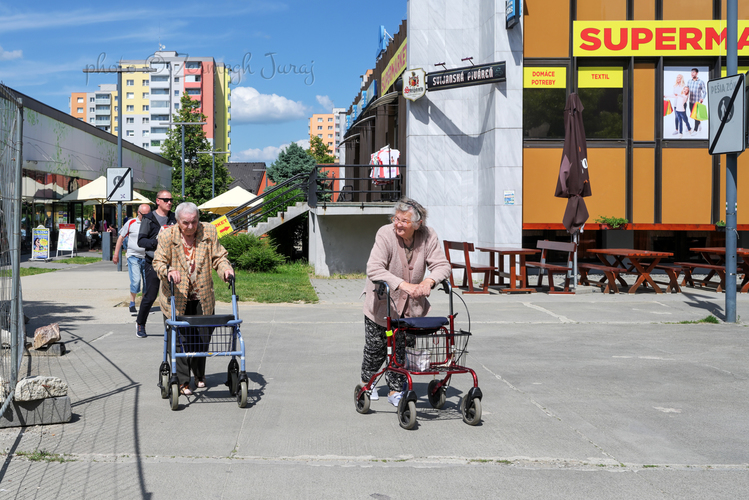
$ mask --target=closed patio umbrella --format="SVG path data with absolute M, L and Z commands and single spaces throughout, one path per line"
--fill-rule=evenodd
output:
M 563 219 L 563 224 L 572 237 L 573 242 L 579 242 L 579 233 L 582 229 L 589 216 L 584 198 L 591 195 L 591 190 L 588 171 L 586 138 L 583 124 L 582 113 L 584 108 L 577 94 L 572 92 L 568 98 L 564 111 L 565 137 L 563 153 L 555 193 L 555 197 L 567 198 L 568 200 Z M 577 250 L 574 256 L 574 282 L 576 288 L 577 280 Z

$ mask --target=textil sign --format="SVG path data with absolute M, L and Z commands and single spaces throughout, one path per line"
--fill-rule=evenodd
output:
M 575 57 L 629 56 L 682 56 L 686 57 L 726 55 L 726 22 L 718 20 L 698 21 L 575 21 L 573 28 L 573 53 Z M 738 56 L 749 55 L 749 20 L 738 20 Z

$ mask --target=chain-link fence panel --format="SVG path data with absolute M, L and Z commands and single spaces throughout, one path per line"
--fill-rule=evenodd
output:
M 21 101 L 11 90 L 0 83 L 0 399 L 2 403 L 0 410 L 1 417 L 12 400 L 22 359 L 25 336 L 22 306 L 20 279 L 21 221 L 21 187 L 23 110 Z

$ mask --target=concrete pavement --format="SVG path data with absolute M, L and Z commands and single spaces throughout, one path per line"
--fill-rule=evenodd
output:
M 465 426 L 456 408 L 460 397 L 470 386 L 467 376 L 455 377 L 443 411 L 432 410 L 424 395 L 429 377 L 416 377 L 418 424 L 413 432 L 399 428 L 394 409 L 382 397 L 365 416 L 353 409 L 353 389 L 358 380 L 362 345 L 361 281 L 313 280 L 322 302 L 314 305 L 240 305 L 251 385 L 249 408 L 239 409 L 224 385 L 227 359 L 208 359 L 208 387 L 189 399 L 182 397 L 180 411 L 172 412 L 155 385 L 163 346 L 158 312 L 149 317 L 149 338 L 136 339 L 134 321 L 126 307 L 113 307 L 127 298 L 128 278 L 108 262 L 22 278 L 29 329 L 59 320 L 68 354 L 60 358 L 33 357 L 27 372 L 59 376 L 69 384 L 74 418 L 70 424 L 0 430 L 0 446 L 6 452 L 0 474 L 0 499 L 11 498 L 616 498 L 738 498 L 749 492 L 747 325 L 678 324 L 713 314 L 722 317 L 724 294 L 686 289 L 684 294 L 617 296 L 589 293 L 574 296 L 524 295 L 463 296 L 470 312 L 472 336 L 467 364 L 476 370 L 484 396 L 482 425 Z M 61 461 L 35 461 L 21 454 L 39 450 L 51 453 Z M 432 299 L 436 313 L 446 314 L 446 295 L 437 292 Z M 738 315 L 749 319 L 749 296 L 738 296 Z M 469 327 L 462 303 L 456 299 L 459 326 Z

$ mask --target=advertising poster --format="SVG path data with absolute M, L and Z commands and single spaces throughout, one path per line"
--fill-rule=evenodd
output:
M 49 229 L 42 227 L 32 228 L 32 260 L 45 260 L 49 259 Z
M 684 139 L 708 139 L 707 81 L 709 80 L 709 68 L 705 66 L 668 66 L 664 68 L 663 111 L 663 139 L 669 140 Z
M 61 227 L 58 234 L 57 254 L 62 251 L 67 251 L 72 252 L 76 249 L 74 248 L 75 242 L 76 230 L 74 229 L 63 228 Z

